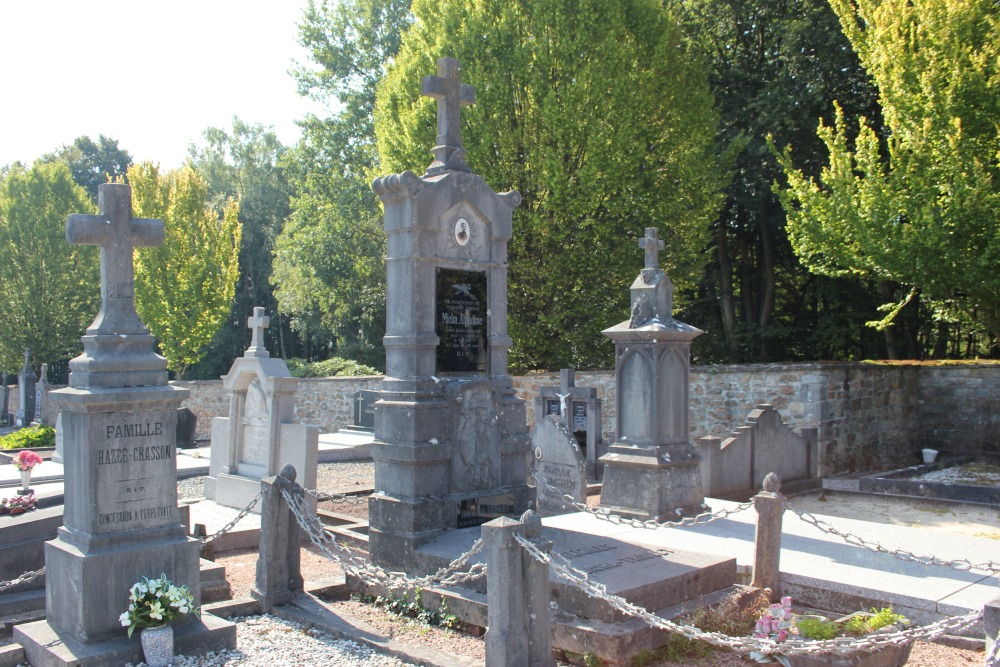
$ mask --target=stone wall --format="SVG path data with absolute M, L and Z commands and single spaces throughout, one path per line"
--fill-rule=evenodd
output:
M 915 365 L 886 365 L 851 363 L 794 364 L 713 366 L 693 366 L 690 379 L 690 427 L 692 439 L 707 435 L 726 439 L 736 427 L 743 425 L 749 412 L 760 404 L 771 403 L 790 427 L 816 426 L 819 430 L 820 472 L 823 476 L 877 466 L 916 463 L 920 448 L 1000 454 L 1000 364 Z M 330 433 L 352 422 L 352 393 L 358 389 L 380 389 L 381 376 L 351 378 L 310 378 L 300 380 L 295 419 Z M 184 404 L 198 416 L 198 438 L 209 438 L 212 417 L 228 415 L 228 400 L 220 381 L 192 381 L 174 383 L 192 392 Z M 614 442 L 616 420 L 614 373 L 609 371 L 577 371 L 576 385 L 595 387 L 603 408 L 602 422 L 604 442 Z M 534 424 L 534 399 L 541 386 L 559 386 L 559 373 L 535 373 L 513 378 L 517 395 L 526 401 L 529 426 Z M 10 412 L 17 412 L 17 386 L 11 386 Z

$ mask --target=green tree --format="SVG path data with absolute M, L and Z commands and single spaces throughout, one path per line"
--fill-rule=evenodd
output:
M 216 377 L 228 371 L 234 359 L 242 354 L 251 339 L 245 322 L 255 306 L 265 307 L 270 317 L 269 339 L 275 340 L 281 357 L 288 358 L 296 354 L 295 337 L 288 325 L 288 319 L 279 314 L 271 283 L 272 265 L 275 241 L 290 210 L 291 188 L 279 163 L 287 149 L 279 141 L 273 130 L 233 118 L 232 129 L 210 128 L 205 131 L 201 145 L 192 145 L 189 151 L 191 164 L 206 182 L 212 207 L 222 211 L 231 198 L 240 201 L 239 218 L 243 230 L 239 256 L 239 275 L 230 312 L 225 324 L 215 335 L 204 358 L 188 371 L 188 377 Z
M 884 306 L 889 313 L 878 325 L 890 321 L 907 301 L 919 293 L 933 302 L 938 317 L 946 321 L 959 315 L 990 333 L 994 346 L 1000 334 L 1000 286 L 996 277 L 1000 259 L 1000 127 L 996 120 L 1000 115 L 1000 15 L 993 0 L 830 0 L 845 32 L 877 86 L 887 136 L 880 136 L 870 122 L 862 118 L 856 131 L 839 111 L 832 124 L 820 123 L 818 133 L 829 153 L 829 163 L 815 180 L 796 167 L 789 147 L 780 159 L 790 182 L 781 199 L 788 213 L 790 239 L 800 259 L 814 272 L 836 276 L 853 275 L 911 286 L 906 299 Z
M 159 247 L 137 249 L 135 254 L 136 306 L 139 316 L 157 338 L 162 354 L 168 359 L 168 368 L 182 378 L 185 370 L 203 356 L 209 343 L 229 314 L 239 272 L 238 258 L 242 231 L 238 218 L 239 205 L 236 200 L 228 200 L 220 212 L 209 206 L 209 195 L 205 182 L 191 166 L 161 176 L 157 166 L 144 162 L 129 169 L 128 178 L 133 189 L 134 216 L 162 219 L 166 227 L 165 242 Z
M 645 227 L 656 226 L 667 240 L 665 268 L 680 289 L 691 285 L 704 268 L 709 223 L 716 215 L 724 179 L 715 156 L 716 119 L 703 62 L 685 40 L 677 16 L 654 0 L 514 0 L 506 2 L 451 0 L 417 1 L 412 5 L 416 20 L 404 36 L 402 48 L 377 91 L 376 126 L 381 171 L 392 172 L 424 166 L 436 133 L 434 101 L 419 94 L 421 77 L 435 73 L 437 58 L 450 55 L 461 61 L 463 80 L 477 87 L 476 105 L 463 112 L 463 137 L 470 167 L 498 189 L 517 188 L 524 199 L 514 215 L 514 236 L 509 246 L 509 329 L 514 342 L 511 365 L 536 368 L 610 366 L 613 346 L 599 332 L 629 315 L 627 288 L 643 264 L 636 242 Z
M 93 213 L 96 208 L 90 201 L 85 191 L 74 182 L 68 166 L 62 163 L 44 163 L 39 161 L 30 170 L 17 164 L 0 172 L 0 300 L 4 305 L 4 314 L 0 321 L 0 369 L 15 373 L 22 366 L 25 347 L 31 347 L 33 363 L 60 364 L 82 351 L 80 338 L 97 313 L 100 302 L 100 277 L 98 253 L 95 248 L 69 244 L 65 236 L 66 217 L 75 213 Z
M 385 330 L 384 247 L 380 208 L 369 184 L 377 164 L 372 116 L 376 84 L 384 74 L 384 65 L 398 52 L 401 30 L 410 23 L 409 0 L 344 0 L 335 4 L 309 2 L 300 29 L 300 43 L 309 50 L 312 63 L 294 70 L 301 93 L 327 105 L 331 110 L 329 117 L 310 116 L 301 122 L 303 137 L 282 162 L 294 191 L 293 210 L 277 240 L 272 278 L 281 311 L 289 314 L 308 345 L 306 358 L 322 358 L 334 353 L 383 369 L 384 357 L 381 340 Z
M 132 162 L 132 158 L 128 151 L 119 148 L 118 141 L 101 134 L 96 142 L 88 136 L 81 136 L 75 139 L 73 143 L 43 157 L 43 161 L 62 160 L 69 165 L 74 181 L 86 190 L 92 201 L 96 204 L 98 193 L 98 185 L 122 180 Z

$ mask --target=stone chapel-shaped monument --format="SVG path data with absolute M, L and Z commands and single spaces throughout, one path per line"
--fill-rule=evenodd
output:
M 460 107 L 474 102 L 475 88 L 460 82 L 458 60 L 440 58 L 437 75 L 423 78 L 422 93 L 437 100 L 438 137 L 432 151 L 435 159 L 422 177 L 408 171 L 375 180 L 372 187 L 384 204 L 387 241 L 387 272 L 386 375 L 377 405 L 372 455 L 375 462 L 375 493 L 369 501 L 371 555 L 377 564 L 413 571 L 430 568 L 417 549 L 449 530 L 475 526 L 503 514 L 519 514 L 529 507 L 530 491 L 526 483 L 527 456 L 530 449 L 524 402 L 516 397 L 507 368 L 507 352 L 512 342 L 507 333 L 507 244 L 512 234 L 512 212 L 521 200 L 517 191 L 498 194 L 466 165 L 460 131 Z

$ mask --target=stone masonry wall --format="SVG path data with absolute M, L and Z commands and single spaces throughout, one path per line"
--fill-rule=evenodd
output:
M 1000 365 L 884 365 L 849 363 L 811 363 L 763 365 L 693 366 L 690 378 L 690 427 L 692 440 L 707 435 L 726 438 L 757 404 L 771 403 L 791 427 L 814 426 L 818 428 L 822 476 L 879 466 L 916 463 L 922 446 L 947 451 L 981 452 L 1000 455 Z M 301 378 L 296 401 L 296 420 L 319 427 L 322 432 L 332 432 L 352 422 L 352 393 L 359 389 L 379 390 L 382 376 L 350 378 Z M 228 414 L 228 400 L 220 381 L 189 381 L 174 383 L 192 391 L 184 405 L 198 416 L 198 438 L 209 439 L 212 417 Z M 616 389 L 612 371 L 580 371 L 576 373 L 576 385 L 595 387 L 603 409 L 602 421 L 604 442 L 615 441 Z M 517 395 L 526 401 L 529 426 L 534 424 L 534 400 L 541 386 L 559 386 L 559 373 L 535 373 L 512 378 Z M 10 412 L 17 412 L 17 388 L 13 384 L 10 394 Z

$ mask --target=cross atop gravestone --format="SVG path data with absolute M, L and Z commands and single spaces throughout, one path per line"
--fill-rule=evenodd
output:
M 89 329 L 87 334 L 144 334 L 149 333 L 135 311 L 134 294 L 133 247 L 154 247 L 163 244 L 165 234 L 163 222 L 155 219 L 132 218 L 131 186 L 123 184 L 101 184 L 99 188 L 99 213 L 95 215 L 73 214 L 68 217 L 66 227 L 66 240 L 74 244 L 101 246 L 101 310 Z
M 252 315 L 247 321 L 247 325 L 252 331 L 252 337 L 250 345 L 243 357 L 269 358 L 269 354 L 263 344 L 264 330 L 269 327 L 269 317 L 265 315 L 265 309 L 262 307 L 255 307 Z
M 461 107 L 475 103 L 475 87 L 461 83 L 459 64 L 455 58 L 440 58 L 438 62 L 437 76 L 431 75 L 424 77 L 421 83 L 421 94 L 437 99 L 437 118 L 438 132 L 436 143 L 431 152 L 436 158 L 427 170 L 427 174 L 435 174 L 449 170 L 470 171 L 465 162 L 460 126 L 461 114 Z
M 657 228 L 653 227 L 645 229 L 645 237 L 639 240 L 639 247 L 645 250 L 645 269 L 659 269 L 658 257 L 659 253 L 665 246 L 664 240 L 659 239 Z

